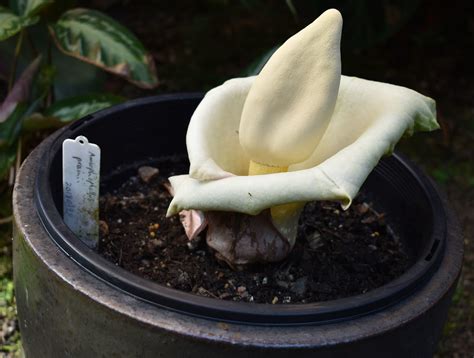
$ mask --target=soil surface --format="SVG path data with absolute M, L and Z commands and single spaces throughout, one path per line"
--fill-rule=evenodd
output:
M 141 168 L 120 184 L 115 183 L 114 188 L 100 198 L 101 230 L 100 253 L 108 260 L 137 275 L 170 287 L 204 296 L 228 300 L 263 303 L 305 303 L 329 300 L 361 294 L 381 286 L 399 276 L 408 268 L 410 261 L 401 241 L 385 223 L 384 215 L 373 210 L 370 204 L 358 198 L 349 210 L 343 212 L 337 203 L 325 202 L 313 202 L 307 204 L 301 217 L 295 247 L 287 259 L 280 263 L 253 266 L 244 271 L 235 271 L 216 259 L 214 253 L 202 239 L 197 247 L 191 249 L 178 216 L 167 218 L 165 216 L 171 197 L 166 188 L 169 175 L 187 171 L 187 162 L 172 158 L 154 164 L 160 171 L 147 167 Z

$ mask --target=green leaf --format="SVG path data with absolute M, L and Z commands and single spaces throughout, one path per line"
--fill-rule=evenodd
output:
M 17 151 L 16 145 L 12 145 L 3 149 L 0 149 L 0 179 L 3 179 L 12 165 L 15 163 Z
M 70 122 L 81 118 L 87 115 L 123 102 L 125 98 L 109 94 L 91 94 L 87 95 L 76 96 L 55 102 L 44 114 L 35 113 L 25 119 L 22 129 L 25 131 L 32 132 L 40 130 L 61 128 L 61 127 Z
M 22 130 L 25 135 L 27 131 L 31 133 L 44 130 L 57 129 L 61 128 L 65 123 L 55 117 L 44 116 L 40 113 L 33 113 L 32 115 L 24 119 Z
M 4 7 L 0 6 L 0 42 L 10 37 L 15 35 L 17 33 L 23 28 L 27 26 L 31 25 L 37 22 L 39 20 L 36 18 L 25 18 L 18 16 L 8 9 Z
M 22 127 L 24 119 L 30 116 L 36 110 L 43 99 L 43 97 L 39 97 L 34 101 L 28 104 L 24 103 L 17 104 L 14 110 L 4 122 L 0 123 L 0 152 L 4 148 L 12 145 L 16 142 L 19 137 Z
M 36 15 L 45 7 L 53 3 L 55 0 L 10 0 L 10 6 L 17 15 L 24 17 L 31 17 Z
M 10 168 L 15 162 L 17 151 L 17 141 L 19 137 L 21 129 L 23 117 L 27 111 L 27 104 L 18 104 L 10 115 L 7 120 L 0 124 L 0 179 L 4 178 Z
M 56 100 L 60 100 L 77 95 L 86 95 L 90 93 L 102 93 L 104 90 L 104 85 L 107 78 L 108 74 L 97 67 L 73 57 L 66 56 L 55 47 L 53 50 L 53 62 L 55 67 L 56 73 L 54 80 L 54 88 Z
M 24 119 L 32 114 L 37 109 L 43 98 L 40 97 L 28 105 L 29 104 L 21 103 L 17 104 L 14 110 L 6 120 L 2 123 L 0 123 L 0 180 L 4 177 L 13 163 L 15 162 L 17 150 L 17 145 L 21 132 Z
M 107 71 L 123 77 L 142 88 L 153 88 L 157 86 L 158 82 L 152 57 L 148 54 L 142 44 L 131 32 L 111 18 L 95 10 L 83 9 L 72 9 L 63 14 L 55 24 L 50 25 L 50 31 L 59 49 L 68 55 L 75 57 L 100 67 Z
M 10 146 L 17 140 L 21 130 L 22 119 L 25 114 L 27 110 L 27 104 L 21 103 L 17 104 L 15 108 L 6 120 L 2 123 L 0 123 L 0 150 Z
M 34 99 L 41 95 L 46 85 L 50 87 L 50 76 L 53 75 L 54 97 L 57 100 L 64 99 L 72 96 L 89 94 L 90 93 L 104 93 L 104 86 L 109 74 L 102 70 L 98 67 L 82 61 L 74 57 L 66 56 L 58 49 L 54 46 L 51 52 L 53 66 L 46 70 L 44 60 L 37 79 L 33 83 L 31 94 Z M 48 58 L 48 39 L 50 40 L 50 34 L 47 27 L 42 24 L 38 24 L 28 29 L 30 35 L 38 50 L 43 54 L 43 58 Z M 14 36 L 0 43 L 0 80 L 3 74 L 5 80 L 8 80 L 9 68 L 3 60 L 8 59 L 13 57 L 16 43 Z M 32 52 L 29 46 L 24 46 L 18 61 L 18 73 L 22 72 L 29 64 L 31 60 L 36 54 Z M 50 73 L 52 69 L 54 73 Z
M 4 101 L 0 105 L 0 123 L 2 123 L 9 117 L 16 107 L 18 103 L 22 103 L 27 101 L 30 95 L 30 91 L 32 86 L 33 80 L 40 66 L 41 60 L 41 55 L 28 65 L 28 66 L 22 73 L 19 79 L 15 83 L 12 89 L 8 94 Z
M 12 280 L 7 278 L 3 278 L 0 282 L 0 304 L 3 306 L 7 304 L 11 304 L 13 303 L 14 293 L 14 288 L 13 281 L 10 281 Z
M 87 115 L 120 103 L 124 101 L 124 98 L 109 94 L 90 94 L 92 95 L 87 95 L 71 97 L 57 102 L 50 107 L 48 109 L 45 114 L 46 117 L 54 117 L 60 120 L 63 124 L 83 117 Z

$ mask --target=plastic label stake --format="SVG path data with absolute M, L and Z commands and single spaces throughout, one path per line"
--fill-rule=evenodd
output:
M 65 223 L 74 234 L 89 247 L 95 249 L 98 247 L 99 234 L 99 190 L 100 168 L 100 148 L 95 144 L 89 143 L 87 138 L 83 136 L 78 136 L 75 140 L 67 139 L 63 142 L 63 218 Z

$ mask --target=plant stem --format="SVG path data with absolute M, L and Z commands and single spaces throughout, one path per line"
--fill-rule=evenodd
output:
M 13 217 L 12 215 L 4 218 L 0 218 L 0 225 L 2 225 L 10 223 L 13 221 Z
M 21 30 L 18 38 L 15 50 L 12 66 L 8 85 L 8 91 L 10 92 L 13 86 L 15 80 L 16 74 L 17 65 L 22 46 L 23 42 L 24 34 L 24 30 Z
M 20 168 L 22 161 L 22 137 L 20 136 L 19 140 L 18 138 L 17 150 L 15 168 L 15 178 L 16 180 L 16 176 Z
M 47 63 L 49 66 L 52 65 L 52 42 L 50 37 L 48 37 L 47 57 Z
M 37 49 L 29 32 L 25 29 L 26 37 L 29 45 L 33 54 L 33 58 L 35 58 L 37 57 L 39 53 Z
M 8 184 L 9 186 L 13 186 L 14 185 L 15 177 L 15 171 L 14 166 L 10 166 L 9 171 Z
M 290 216 L 296 213 L 298 213 L 304 204 L 300 203 L 289 203 L 272 207 L 271 209 L 272 219 L 279 221 L 283 221 Z M 264 164 L 259 163 L 251 160 L 249 165 L 249 169 L 248 176 L 257 175 L 272 174 L 285 172 L 289 171 L 287 166 L 271 166 Z
M 46 107 L 49 107 L 54 101 L 54 80 L 48 90 L 48 93 L 46 97 Z M 48 67 L 52 68 L 52 42 L 50 37 L 48 37 L 48 42 L 47 61 Z
M 17 174 L 20 168 L 22 160 L 22 138 L 20 137 L 18 141 L 17 146 L 16 157 L 15 164 L 10 167 L 9 177 L 8 182 L 9 186 L 13 186 L 15 182 Z

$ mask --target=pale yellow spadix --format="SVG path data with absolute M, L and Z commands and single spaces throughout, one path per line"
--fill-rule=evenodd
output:
M 285 167 L 306 160 L 313 152 L 325 132 L 333 112 L 337 98 L 341 74 L 340 53 L 340 42 L 342 26 L 342 17 L 338 10 L 332 9 L 325 12 L 311 24 L 288 40 L 274 53 L 255 80 L 245 101 L 243 108 L 239 131 L 240 144 L 252 161 L 274 167 Z

